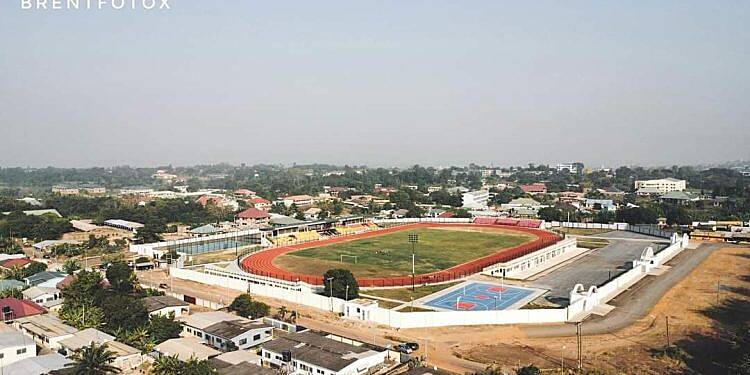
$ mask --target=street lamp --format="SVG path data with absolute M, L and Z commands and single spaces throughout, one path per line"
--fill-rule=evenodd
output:
M 350 286 L 348 284 L 346 285 L 345 300 L 348 301 L 348 291 Z
M 415 253 L 416 245 L 418 241 L 418 234 L 414 233 L 410 233 L 412 234 L 409 234 L 409 241 L 412 245 L 412 290 L 414 293 L 415 289 Z

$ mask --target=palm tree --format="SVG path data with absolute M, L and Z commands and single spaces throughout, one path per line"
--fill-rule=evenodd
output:
M 278 308 L 277 315 L 278 319 L 283 321 L 285 318 L 288 311 L 287 307 L 282 305 L 282 306 Z
M 180 370 L 182 366 L 181 362 L 176 355 L 170 356 L 166 356 L 162 355 L 157 358 L 154 362 L 153 367 L 153 375 L 170 375 L 177 374 Z
M 296 321 L 298 317 L 299 314 L 298 313 L 296 310 L 293 310 L 290 315 L 289 320 L 289 322 L 293 324 L 297 322 Z
M 72 374 L 79 375 L 104 375 L 117 374 L 121 372 L 120 368 L 110 365 L 116 358 L 113 352 L 108 350 L 106 344 L 99 345 L 92 341 L 91 345 L 83 347 L 75 352 L 71 357 L 73 362 L 65 366 L 70 369 Z

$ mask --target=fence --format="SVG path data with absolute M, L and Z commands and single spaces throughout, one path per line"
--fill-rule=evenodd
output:
M 557 228 L 561 227 L 566 228 L 594 229 L 600 229 L 623 230 L 627 230 L 629 224 L 625 223 L 590 223 L 570 222 L 566 222 L 552 221 L 550 222 L 545 222 L 544 227 L 548 229 L 551 228 Z
M 465 263 L 444 270 L 413 276 L 373 278 L 362 278 L 357 280 L 361 287 L 389 287 L 408 286 L 414 284 L 423 285 L 441 283 L 453 280 L 459 280 L 483 271 L 486 267 L 499 263 L 504 263 L 550 246 L 561 240 L 559 236 L 549 232 L 536 229 L 520 227 L 509 227 L 514 230 L 537 236 L 535 240 Z M 303 246 L 291 246 L 266 250 L 242 260 L 239 264 L 246 272 L 261 276 L 294 282 L 299 281 L 314 285 L 324 285 L 322 276 L 302 274 L 287 271 L 277 267 L 273 264 L 273 259 L 285 253 L 304 248 Z M 375 235 L 403 230 L 404 227 L 395 227 L 374 232 L 367 232 L 345 237 L 349 239 L 369 237 Z M 412 221 L 411 227 L 422 227 L 439 226 L 446 221 L 411 219 L 405 219 Z M 463 225 L 490 227 L 498 227 L 495 225 L 470 224 L 462 219 L 452 219 L 454 224 Z M 315 247 L 341 241 L 335 238 L 316 242 Z
M 627 230 L 631 232 L 649 235 L 659 237 L 666 238 L 670 238 L 674 232 L 663 231 L 654 226 L 650 225 L 644 225 L 638 224 L 636 225 L 628 225 Z
M 619 275 L 600 287 L 592 286 L 587 292 L 580 283 L 571 292 L 570 304 L 566 308 L 552 309 L 544 309 L 481 311 L 400 312 L 373 306 L 364 308 L 368 309 L 367 320 L 397 328 L 415 328 L 445 326 L 503 324 L 522 324 L 563 323 L 583 316 L 600 304 L 606 303 L 646 276 L 650 270 L 667 262 L 688 246 L 689 238 L 685 236 L 672 235 L 672 244 L 660 252 L 646 259 L 642 258 L 633 261 L 633 268 Z M 247 282 L 254 276 L 246 273 L 241 279 L 234 275 L 222 276 L 184 269 L 172 268 L 173 276 L 198 282 L 252 293 L 338 313 L 346 313 L 348 304 L 357 303 L 311 293 L 302 283 L 296 283 L 297 287 L 283 287 Z

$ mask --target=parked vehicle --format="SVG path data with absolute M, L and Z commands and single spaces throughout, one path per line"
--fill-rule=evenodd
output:
M 410 354 L 413 351 L 409 345 L 405 344 L 400 344 L 395 347 L 395 351 L 406 354 Z

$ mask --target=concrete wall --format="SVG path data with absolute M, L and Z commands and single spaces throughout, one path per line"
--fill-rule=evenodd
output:
M 401 312 L 377 307 L 368 307 L 370 321 L 396 328 L 413 328 L 447 326 L 474 325 L 563 323 L 590 311 L 600 304 L 606 303 L 646 276 L 650 270 L 663 264 L 681 252 L 688 244 L 688 237 L 673 236 L 671 245 L 655 255 L 648 255 L 648 259 L 641 258 L 633 261 L 634 268 L 620 275 L 601 287 L 591 286 L 587 289 L 578 284 L 571 293 L 571 299 L 568 307 L 559 309 L 543 309 L 484 311 Z M 336 313 L 344 313 L 345 301 L 312 293 L 305 289 L 295 290 L 269 285 L 261 285 L 233 278 L 208 274 L 192 270 L 172 268 L 173 276 L 211 285 L 215 285 L 250 293 L 279 299 Z M 353 319 L 361 319 L 361 315 L 349 317 Z
M 627 223 L 615 223 L 611 224 L 593 223 L 566 222 L 565 222 L 551 221 L 553 222 L 544 222 L 544 228 L 546 229 L 563 227 L 568 228 L 595 229 L 625 230 L 629 227 Z

